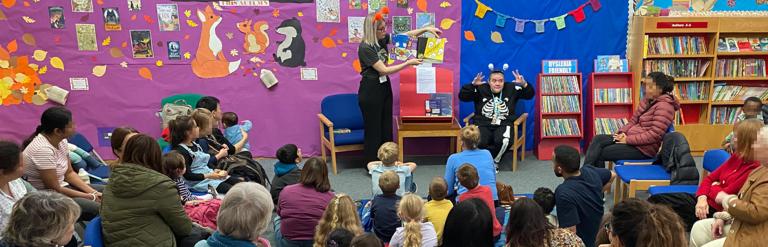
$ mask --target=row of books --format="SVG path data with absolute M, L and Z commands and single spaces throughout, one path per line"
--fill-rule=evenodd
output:
M 677 110 L 676 112 L 675 110 L 674 124 L 676 125 L 680 125 L 685 124 L 682 114 L 682 110 Z
M 597 118 L 594 120 L 595 124 L 595 133 L 599 135 L 600 134 L 612 134 L 616 133 L 619 129 L 628 123 L 628 120 L 624 118 Z
M 726 37 L 722 38 L 719 38 L 718 45 L 718 52 L 749 52 L 764 51 L 768 51 L 768 37 L 738 37 Z
M 599 89 L 594 89 L 594 103 L 631 103 L 631 88 L 601 88 Z
M 579 95 L 569 95 L 565 96 L 543 96 L 543 101 L 542 108 L 543 112 L 548 113 L 573 112 L 580 112 L 580 106 Z
M 676 36 L 672 37 L 650 37 L 648 44 L 648 53 L 654 55 L 662 55 L 683 54 L 687 55 L 706 54 L 707 50 L 706 37 L 702 36 Z
M 543 124 L 544 136 L 569 136 L 580 135 L 581 131 L 578 123 L 576 119 L 570 118 L 572 119 L 544 119 Z
M 690 83 L 676 83 L 674 88 L 673 93 L 677 98 L 685 100 L 706 100 L 707 98 L 709 87 L 709 83 L 703 82 L 692 82 Z
M 768 100 L 768 87 L 755 87 L 736 85 L 727 85 L 723 83 L 716 83 L 713 90 L 712 99 L 715 101 L 726 101 L 745 100 L 746 98 L 754 96 L 759 98 L 762 100 Z
M 542 93 L 577 93 L 580 91 L 580 87 L 577 76 L 542 76 Z
M 688 59 L 672 59 L 668 60 L 644 60 L 643 75 L 646 75 L 651 72 L 661 72 L 674 77 L 703 77 L 710 63 L 708 60 Z
M 713 107 L 710 118 L 710 124 L 731 124 L 735 123 L 736 119 L 741 112 L 741 107 L 726 106 L 722 107 L 718 106 L 719 107 Z
M 766 77 L 766 60 L 759 58 L 739 58 L 737 59 L 719 59 L 717 62 L 717 68 L 716 75 L 719 77 Z

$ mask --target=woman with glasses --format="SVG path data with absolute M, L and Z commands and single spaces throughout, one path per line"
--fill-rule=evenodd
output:
M 387 61 L 389 57 L 387 45 L 391 43 L 391 38 L 386 28 L 385 15 L 389 13 L 388 7 L 384 7 L 380 11 L 370 14 L 365 18 L 363 39 L 358 49 L 358 53 L 362 77 L 358 93 L 360 106 L 364 123 L 364 153 L 366 163 L 377 159 L 377 151 L 381 144 L 393 140 L 392 111 L 392 94 L 391 85 L 388 75 L 396 73 L 410 65 L 417 65 L 421 63 L 421 59 L 410 59 L 403 63 L 388 66 Z M 443 32 L 433 26 L 429 26 L 405 32 L 409 37 L 415 37 L 427 32 L 437 36 Z

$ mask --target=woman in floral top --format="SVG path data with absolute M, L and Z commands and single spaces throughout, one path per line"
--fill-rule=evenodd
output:
M 585 245 L 580 238 L 574 233 L 568 230 L 561 228 L 557 228 L 550 224 L 539 205 L 534 200 L 527 198 L 519 198 L 512 205 L 507 226 L 507 242 L 506 246 L 512 246 L 531 247 L 535 246 L 554 247 L 581 247 Z
M 21 148 L 15 143 L 4 141 L 0 141 L 0 231 L 4 229 L 10 217 L 13 205 L 25 195 L 27 191 L 21 178 L 24 172 L 24 171 L 21 161 Z

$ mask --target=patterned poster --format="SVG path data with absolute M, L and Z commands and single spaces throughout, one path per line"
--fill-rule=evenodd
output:
M 141 0 L 127 0 L 128 8 L 129 11 L 140 11 L 141 9 Z
M 316 0 L 317 22 L 323 22 L 340 23 L 340 0 Z
M 177 4 L 157 4 L 157 10 L 158 22 L 160 31 L 180 31 L 180 26 L 178 8 Z
M 396 0 L 397 2 L 397 7 L 403 8 L 407 8 L 408 6 L 408 2 L 410 1 L 406 0 Z
M 348 16 L 348 35 L 349 43 L 361 43 L 363 38 L 363 26 L 365 18 L 365 17 Z
M 63 29 L 65 26 L 65 20 L 63 11 L 63 7 L 59 6 L 50 6 L 48 9 L 49 13 L 50 27 L 54 29 Z
M 361 9 L 362 7 L 362 1 L 360 0 L 349 0 L 349 9 Z
M 154 56 L 152 44 L 151 34 L 149 30 L 130 30 L 130 33 L 133 58 L 153 58 Z
M 181 58 L 180 47 L 180 42 L 178 41 L 168 41 L 167 44 L 168 59 L 175 60 L 177 60 Z
M 96 38 L 95 25 L 93 24 L 76 24 L 76 32 L 78 48 L 79 51 L 97 51 L 98 49 Z
M 410 16 L 394 16 L 393 19 L 393 32 L 396 34 L 407 32 L 412 30 L 411 20 L 412 20 Z
M 433 13 L 429 13 L 419 12 L 421 13 L 416 13 L 416 26 L 415 28 L 417 29 L 429 26 L 434 26 L 435 24 L 435 14 Z M 426 32 L 419 37 L 426 37 L 431 38 L 435 37 L 430 33 Z
M 93 12 L 93 5 L 92 0 L 71 0 L 72 8 L 72 12 Z
M 107 31 L 119 31 L 123 28 L 121 28 L 120 19 L 119 13 L 117 8 L 104 8 L 102 9 L 105 29 Z
M 381 9 L 382 8 L 387 6 L 387 0 L 368 0 L 368 13 L 374 13 Z

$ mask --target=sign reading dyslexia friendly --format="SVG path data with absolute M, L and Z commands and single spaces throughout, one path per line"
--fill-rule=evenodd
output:
M 542 60 L 542 73 L 546 74 L 569 73 L 577 73 L 578 60 Z

